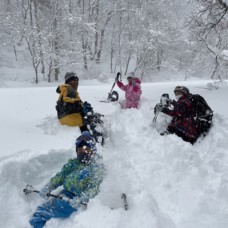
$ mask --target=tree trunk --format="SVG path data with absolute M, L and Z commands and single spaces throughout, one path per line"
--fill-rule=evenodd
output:
M 35 83 L 37 84 L 39 80 L 38 79 L 38 67 L 35 67 Z
M 113 72 L 113 62 L 114 50 L 112 46 L 111 48 L 111 55 L 110 68 L 112 74 Z
M 14 52 L 16 60 L 17 61 L 18 61 L 16 49 L 15 45 L 12 47 L 14 48 Z
M 112 12 L 114 11 L 110 11 L 108 14 L 104 25 L 103 28 L 102 28 L 100 33 L 101 33 L 100 37 L 99 50 L 97 51 L 96 62 L 96 63 L 100 63 L 101 59 L 101 55 L 103 46 L 104 39 L 104 35 L 106 27 L 109 21 L 112 17 Z
M 83 33 L 81 38 L 82 40 L 82 51 L 83 55 L 84 69 L 87 70 L 88 70 L 88 64 L 86 52 L 87 52 L 87 46 Z
M 125 76 L 127 74 L 129 65 L 131 58 L 132 53 L 131 55 L 132 51 L 132 49 L 131 49 L 129 54 L 128 57 L 125 71 Z
M 95 9 L 96 13 L 96 21 L 97 19 L 95 27 L 96 31 L 95 34 L 94 49 L 94 59 L 96 55 L 97 55 L 98 49 L 98 41 L 99 37 L 98 30 L 97 22 L 98 24 L 97 20 L 98 22 L 99 12 L 99 8 L 100 2 L 99 2 L 96 7 L 96 11 Z
M 98 36 L 99 38 L 97 28 L 96 26 L 95 38 L 94 45 L 94 58 L 97 54 L 98 50 Z
M 48 71 L 48 82 L 51 82 L 51 77 L 52 69 L 53 61 L 51 60 L 49 64 Z
M 54 60 L 54 80 L 58 82 L 60 69 L 59 54 L 60 53 L 59 46 L 59 42 L 58 25 L 58 17 L 60 16 L 58 11 L 59 9 L 59 4 L 58 0 L 56 0 L 53 9 L 54 18 L 53 21 L 53 26 L 54 36 L 53 45 L 54 57 L 55 55 L 53 62 Z
M 45 70 L 44 57 L 42 45 L 42 38 L 41 34 L 40 23 L 38 14 L 38 10 L 37 1 L 34 1 L 34 15 L 35 21 L 34 19 L 36 26 L 36 34 L 38 34 L 38 41 L 37 41 L 38 43 L 39 57 L 41 61 L 41 73 L 43 74 L 43 78 L 45 78 L 45 74 L 44 76 Z

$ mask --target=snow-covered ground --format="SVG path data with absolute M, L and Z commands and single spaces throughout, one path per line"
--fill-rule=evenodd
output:
M 79 87 L 79 92 L 82 99 L 91 103 L 95 111 L 104 114 L 105 127 L 108 137 L 104 147 L 98 146 L 98 151 L 103 156 L 107 174 L 101 186 L 101 192 L 96 198 L 90 201 L 87 210 L 73 215 L 68 220 L 52 219 L 47 223 L 46 228 L 66 227 L 85 228 L 204 228 L 228 228 L 228 222 L 228 122 L 228 109 L 227 104 L 228 90 L 227 86 L 217 89 L 207 89 L 209 81 L 198 81 L 180 82 L 147 83 L 142 84 L 143 96 L 140 110 L 121 110 L 118 103 L 103 103 L 98 101 L 106 99 L 112 84 L 87 85 L 82 82 Z M 56 87 L 32 87 L 23 88 L 0 88 L 0 117 L 0 223 L 2 228 L 21 228 L 30 227 L 28 223 L 30 217 L 38 205 L 42 203 L 42 199 L 35 193 L 25 197 L 22 190 L 27 184 L 31 184 L 39 190 L 62 166 L 68 159 L 75 156 L 74 141 L 80 133 L 79 129 L 65 126 L 60 126 L 56 117 L 55 104 L 58 97 L 55 91 Z M 152 125 L 153 113 L 153 108 L 159 101 L 161 94 L 169 93 L 171 98 L 174 98 L 173 90 L 176 85 L 186 85 L 192 93 L 201 94 L 208 102 L 214 112 L 213 126 L 208 136 L 192 146 L 174 135 L 161 137 L 156 130 L 163 125 L 164 115 L 160 114 L 156 126 Z M 129 211 L 124 211 L 120 197 L 122 192 L 127 193 L 129 204 Z M 121 101 L 124 97 L 124 93 L 118 89 Z

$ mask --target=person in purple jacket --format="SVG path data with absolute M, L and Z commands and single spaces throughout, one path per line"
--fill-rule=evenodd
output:
M 132 108 L 139 108 L 140 99 L 141 93 L 142 95 L 141 84 L 141 80 L 135 77 L 134 72 L 132 72 L 127 76 L 128 84 L 126 85 L 124 85 L 121 81 L 117 80 L 117 84 L 120 89 L 124 91 L 125 91 L 125 100 L 122 104 L 121 102 L 121 106 L 123 109 Z

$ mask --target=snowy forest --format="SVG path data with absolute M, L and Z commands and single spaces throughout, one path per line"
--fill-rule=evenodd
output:
M 62 168 L 69 160 L 78 158 L 76 151 L 77 140 L 82 132 L 78 126 L 73 127 L 61 124 L 56 107 L 60 100 L 59 87 L 67 83 L 67 75 L 73 76 L 81 102 L 91 104 L 93 111 L 91 117 L 98 116 L 102 119 L 96 129 L 100 130 L 104 137 L 104 143 L 96 142 L 97 154 L 101 157 L 105 172 L 98 194 L 89 200 L 86 208 L 75 211 L 65 219 L 53 218 L 46 222 L 45 228 L 219 228 L 228 228 L 228 108 L 227 104 L 228 90 L 228 0 L 0 0 L 0 137 L 0 223 L 2 228 L 31 228 L 30 221 L 38 207 L 55 199 L 53 195 L 46 201 L 38 194 Z M 162 102 L 162 97 L 170 98 L 169 103 L 175 104 L 180 98 L 176 88 L 183 89 L 185 93 L 202 96 L 213 111 L 213 118 L 206 136 L 201 135 L 193 145 L 174 134 L 164 134 L 173 119 L 161 109 L 156 111 Z M 122 108 L 127 97 L 120 85 L 130 84 L 130 75 L 141 81 L 141 95 L 138 108 Z M 50 193 L 59 195 L 65 186 L 60 186 Z M 110 96 L 115 91 L 118 99 L 110 102 Z M 185 118 L 191 121 L 198 115 Z M 34 189 L 26 194 L 25 190 Z
M 0 67 L 10 66 L 12 61 L 16 61 L 20 66 L 29 65 L 34 71 L 30 76 L 37 83 L 42 80 L 49 82 L 58 81 L 61 73 L 74 69 L 83 79 L 101 79 L 119 71 L 124 75 L 131 71 L 136 71 L 145 82 L 153 72 L 167 71 L 175 73 L 180 71 L 185 73 L 185 79 L 191 76 L 199 78 L 203 77 L 220 81 L 227 78 L 228 55 L 227 57 L 228 33 L 227 29 L 228 23 L 228 3 L 224 0 L 174 0 L 170 1 L 162 0 L 114 0 L 110 1 L 104 0 L 0 0 Z

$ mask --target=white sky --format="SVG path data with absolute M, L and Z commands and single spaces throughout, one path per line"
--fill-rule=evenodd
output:
M 80 82 L 79 91 L 82 100 L 90 102 L 96 111 L 105 115 L 104 120 L 104 127 L 108 137 L 104 149 L 98 144 L 98 151 L 103 156 L 107 174 L 102 184 L 100 194 L 94 199 L 90 201 L 88 209 L 65 220 L 54 219 L 47 223 L 46 228 L 66 227 L 79 228 L 140 228 L 228 228 L 228 222 L 228 122 L 228 108 L 227 104 L 228 90 L 227 86 L 218 89 L 207 90 L 209 81 L 203 81 L 150 83 L 142 84 L 142 102 L 140 110 L 121 110 L 118 103 L 107 104 L 98 101 L 105 99 L 113 83 L 100 85 L 93 82 Z M 0 140 L 0 195 L 1 199 L 0 210 L 0 223 L 3 228 L 22 228 L 29 227 L 28 220 L 36 208 L 42 201 L 36 193 L 32 194 L 28 197 L 23 196 L 22 188 L 27 184 L 32 184 L 35 188 L 39 189 L 58 171 L 67 160 L 75 155 L 74 148 L 74 141 L 80 133 L 79 129 L 65 126 L 60 126 L 56 117 L 55 105 L 58 95 L 55 91 L 56 87 L 44 87 L 31 86 L 26 88 L 0 88 Z M 174 98 L 173 90 L 176 85 L 186 85 L 192 93 L 198 93 L 205 97 L 214 112 L 213 128 L 205 139 L 201 140 L 193 146 L 172 135 L 163 137 L 155 130 L 163 127 L 162 122 L 167 120 L 163 114 L 159 115 L 157 126 L 152 126 L 153 110 L 155 104 L 159 102 L 161 94 L 169 93 L 171 98 Z M 120 198 L 122 191 L 127 194 L 130 208 L 127 212 L 123 210 Z M 118 89 L 121 101 L 125 95 Z

